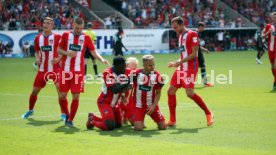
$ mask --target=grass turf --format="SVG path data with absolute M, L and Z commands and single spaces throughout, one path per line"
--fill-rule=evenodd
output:
M 202 85 L 197 85 L 195 91 L 204 99 L 215 115 L 215 125 L 206 129 L 206 122 L 204 114 L 191 100 L 186 97 L 183 89 L 178 91 L 177 96 L 178 103 L 177 110 L 177 126 L 164 131 L 157 130 L 156 125 L 149 117 L 146 120 L 147 129 L 142 132 L 133 132 L 131 126 L 124 126 L 123 128 L 108 132 L 95 129 L 91 131 L 87 131 L 85 125 L 88 112 L 98 112 L 96 101 L 101 85 L 97 84 L 86 84 L 85 89 L 85 93 L 81 95 L 79 110 L 75 118 L 75 129 L 71 129 L 64 127 L 64 123 L 60 119 L 60 114 L 57 99 L 56 91 L 53 85 L 48 85 L 39 95 L 35 109 L 34 117 L 23 121 L 20 117 L 27 110 L 28 104 L 28 98 L 32 88 L 32 84 L 36 73 L 31 65 L 34 60 L 33 58 L 17 59 L 0 59 L 0 147 L 1 145 L 0 154 L 113 154 L 117 153 L 124 154 L 209 154 L 276 154 L 276 97 L 276 93 L 270 92 L 272 88 L 272 78 L 269 61 L 266 54 L 262 59 L 266 64 L 258 66 L 255 62 L 255 52 L 226 52 L 222 53 L 213 53 L 205 56 L 208 72 L 213 69 L 216 74 L 228 74 L 232 69 L 233 84 L 222 85 L 215 83 L 215 87 L 211 88 L 203 88 Z M 178 59 L 178 54 L 167 54 L 165 55 L 155 55 L 156 59 L 156 70 L 165 74 L 171 75 L 175 70 L 167 68 L 167 62 Z M 166 91 L 169 85 L 168 83 L 163 88 L 161 100 L 159 104 L 167 120 L 169 115 Z M 89 65 L 88 71 L 92 74 L 92 65 Z M 100 64 L 99 69 L 101 72 L 105 67 Z M 107 57 L 110 61 L 112 57 Z M 142 57 L 137 55 L 139 59 Z

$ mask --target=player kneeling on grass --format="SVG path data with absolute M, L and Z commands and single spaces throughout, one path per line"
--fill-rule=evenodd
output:
M 137 70 L 133 79 L 133 91 L 134 89 L 133 98 L 134 107 L 133 112 L 132 119 L 134 123 L 134 130 L 138 131 L 142 131 L 144 127 L 144 119 L 146 114 L 150 116 L 157 124 L 159 129 L 161 130 L 165 130 L 167 128 L 163 114 L 159 111 L 158 103 L 160 99 L 162 86 L 163 86 L 163 81 L 164 81 L 160 74 L 156 71 L 154 70 L 155 68 L 154 57 L 151 55 L 146 55 L 144 56 L 143 57 L 143 69 L 139 69 Z
M 94 126 L 102 130 L 112 130 L 116 128 L 118 128 L 122 126 L 122 117 L 121 110 L 119 104 L 120 99 L 122 94 L 123 93 L 129 90 L 130 84 L 129 76 L 130 72 L 130 70 L 126 68 L 126 61 L 124 57 L 122 56 L 116 56 L 113 60 L 113 67 L 109 68 L 106 69 L 103 73 L 104 85 L 103 83 L 102 91 L 98 98 L 97 102 L 98 108 L 101 114 L 101 117 L 96 116 L 92 113 L 88 113 L 88 120 L 86 124 L 88 130 L 89 129 L 93 129 Z
M 123 120 L 123 124 L 128 124 L 128 121 L 131 122 L 132 125 L 134 123 L 131 120 L 132 113 L 133 107 L 132 95 L 133 89 L 131 89 L 127 92 L 122 94 L 120 105 L 122 113 Z M 132 71 L 130 72 L 135 72 L 137 68 L 139 61 L 134 57 L 128 57 L 126 60 L 126 68 L 130 69 Z

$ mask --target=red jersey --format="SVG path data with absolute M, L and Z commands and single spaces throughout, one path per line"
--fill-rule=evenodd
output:
M 137 71 L 136 69 L 136 74 L 137 80 L 134 81 L 133 86 L 134 93 L 133 94 L 133 103 L 135 103 L 135 107 L 142 108 L 144 108 L 153 104 L 154 103 L 155 95 L 156 90 L 160 90 L 162 88 L 164 80 L 163 79 L 161 75 L 157 71 L 153 71 L 152 73 L 148 75 L 144 74 L 142 69 L 138 69 Z
M 114 107 L 119 103 L 122 92 L 115 94 L 108 88 L 114 85 L 115 84 L 127 82 L 125 81 L 130 79 L 129 78 L 131 70 L 127 69 L 126 68 L 125 74 L 116 75 L 114 72 L 112 66 L 111 68 L 107 68 L 103 73 L 103 77 L 104 81 L 102 88 L 102 91 L 98 98 L 98 101 L 101 102 L 109 103 L 112 106 L 110 107 Z
M 62 61 L 61 70 L 63 71 L 80 72 L 84 72 L 84 56 L 86 48 L 87 46 L 91 52 L 95 50 L 95 47 L 92 42 L 89 36 L 88 36 L 83 33 L 80 34 L 82 35 L 74 35 L 72 31 L 70 31 L 62 34 L 62 36 L 59 45 L 62 49 L 68 52 L 69 51 L 74 51 L 77 53 L 75 57 L 65 56 L 63 56 Z
M 184 32 L 184 34 L 179 35 L 178 40 L 178 42 L 180 50 L 180 59 L 186 58 L 188 56 L 192 54 L 192 47 L 197 46 L 199 46 L 199 39 L 198 34 L 194 31 L 190 30 L 186 30 L 186 32 Z M 177 69 L 177 70 L 184 71 L 197 71 L 198 69 L 198 59 L 196 58 L 193 59 L 180 65 Z
M 265 28 L 264 34 L 265 33 L 267 33 L 270 29 L 272 30 L 270 34 L 268 34 L 268 51 L 272 52 L 276 52 L 276 30 L 275 25 L 269 24 L 267 24 Z
M 41 52 L 41 63 L 39 67 L 39 71 L 42 72 L 49 72 L 58 71 L 58 64 L 53 65 L 55 64 L 52 63 L 53 58 L 57 58 L 58 56 L 57 48 L 61 37 L 59 34 L 58 34 L 53 33 L 48 36 L 44 36 L 43 34 L 39 34 L 35 37 L 34 44 L 34 48 L 36 52 L 42 51 Z

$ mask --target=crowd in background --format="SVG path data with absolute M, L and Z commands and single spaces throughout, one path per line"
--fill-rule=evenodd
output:
M 39 29 L 42 25 L 42 21 L 44 17 L 49 16 L 54 19 L 55 27 L 57 29 L 71 29 L 74 18 L 79 17 L 83 17 L 81 10 L 77 7 L 72 6 L 67 0 L 38 0 L 40 1 L 32 0 L 11 0 L 7 1 L 0 1 L 0 29 L 5 30 L 30 30 Z
M 276 0 L 234 0 L 223 0 L 223 1 L 234 9 L 238 11 L 238 12 L 246 17 L 256 24 L 259 25 L 266 23 L 268 23 L 270 20 L 270 13 L 276 11 Z
M 136 27 L 159 28 L 170 27 L 170 22 L 172 18 L 176 16 L 180 16 L 184 18 L 186 26 L 195 27 L 199 21 L 204 21 L 207 27 L 211 27 L 222 28 L 229 27 L 234 28 L 243 26 L 242 18 L 239 17 L 235 19 L 231 19 L 224 14 L 223 9 L 217 7 L 214 0 L 157 0 L 139 0 L 141 1 L 133 0 L 120 0 L 116 2 L 119 3 L 121 7 L 119 9 L 122 13 L 134 22 Z

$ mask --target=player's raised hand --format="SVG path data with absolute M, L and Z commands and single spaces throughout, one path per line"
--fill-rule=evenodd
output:
M 68 51 L 67 56 L 74 57 L 75 57 L 77 53 L 74 51 Z

